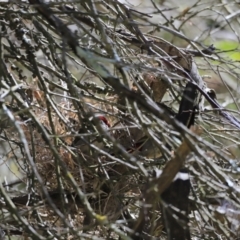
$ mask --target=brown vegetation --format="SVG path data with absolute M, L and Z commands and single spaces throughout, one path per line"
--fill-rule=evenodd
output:
M 238 65 L 214 47 L 214 34 L 219 27 L 199 26 L 203 35 L 197 37 L 187 33 L 189 28 L 193 29 L 205 13 L 214 12 L 213 20 L 222 9 L 226 17 L 220 26 L 236 37 L 238 32 L 231 30 L 235 23 L 234 12 L 235 3 L 216 6 L 210 2 L 204 9 L 200 1 L 182 10 L 167 8 L 167 1 L 151 2 L 152 13 L 146 12 L 119 1 L 85 1 L 69 4 L 54 2 L 48 4 L 38 0 L 29 0 L 29 4 L 19 3 L 1 5 L 1 40 L 0 123 L 1 135 L 0 148 L 2 175 L 0 186 L 1 206 L 0 237 L 17 235 L 27 239 L 100 239 L 239 239 L 239 202 L 238 171 L 240 122 L 238 118 L 238 90 L 230 87 L 238 83 Z M 206 84 L 209 79 L 200 75 L 204 71 L 222 80 L 220 97 Z M 231 85 L 224 82 L 225 77 L 231 78 Z M 162 16 L 159 23 L 154 17 Z

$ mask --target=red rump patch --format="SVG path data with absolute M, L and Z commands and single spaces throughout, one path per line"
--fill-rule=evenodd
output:
M 98 118 L 102 121 L 109 127 L 110 127 L 110 125 L 107 119 L 103 116 L 98 116 Z

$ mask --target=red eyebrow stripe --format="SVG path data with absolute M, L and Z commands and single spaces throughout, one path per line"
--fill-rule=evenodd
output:
M 107 119 L 103 116 L 98 116 L 98 118 L 104 122 L 109 128 L 110 126 L 110 124 Z

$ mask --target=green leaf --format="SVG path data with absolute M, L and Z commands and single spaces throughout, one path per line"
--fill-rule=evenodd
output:
M 240 61 L 240 54 L 239 43 L 235 41 L 223 40 L 225 41 L 219 41 L 214 44 L 217 49 L 221 51 L 227 51 L 222 54 L 224 54 L 230 58 L 231 60 Z

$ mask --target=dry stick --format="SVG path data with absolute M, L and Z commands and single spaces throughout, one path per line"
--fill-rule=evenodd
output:
M 93 19 L 84 13 L 80 12 L 73 8 L 71 8 L 67 5 L 59 7 L 60 10 L 64 10 L 66 12 L 70 14 L 73 14 L 74 18 L 75 18 L 92 28 L 96 28 L 96 24 Z M 119 28 L 121 29 L 117 29 L 113 32 L 117 33 L 119 38 L 134 45 L 146 50 L 149 50 L 149 44 L 146 45 L 146 44 L 142 42 L 132 34 L 128 32 L 125 32 L 123 29 Z M 191 49 L 180 49 L 183 51 L 188 54 L 190 54 L 194 56 L 201 57 L 205 55 L 211 55 L 214 53 L 215 47 L 211 44 L 209 47 L 199 51 Z M 162 42 L 161 38 L 157 37 L 150 37 L 148 38 L 149 40 L 148 41 L 158 46 L 160 46 L 161 42 Z M 109 35 L 113 34 L 111 31 L 106 29 L 106 31 Z M 178 37 L 185 39 L 185 38 L 182 34 Z M 185 40 L 189 42 L 189 39 Z M 145 13 L 140 13 L 143 14 Z
M 168 123 L 172 125 L 181 132 L 187 131 L 187 129 L 177 121 L 172 118 L 164 109 L 158 107 L 156 103 L 154 102 L 148 97 L 145 99 L 139 94 L 131 90 L 126 86 L 122 84 L 119 79 L 111 74 L 103 65 L 107 59 L 98 56 L 87 49 L 81 48 L 78 43 L 76 37 L 72 31 L 66 27 L 66 26 L 59 18 L 55 16 L 49 8 L 38 0 L 28 0 L 32 4 L 39 4 L 35 6 L 39 12 L 47 19 L 49 23 L 59 30 L 61 34 L 66 40 L 69 45 L 72 49 L 75 54 L 88 66 L 95 70 L 97 74 L 101 76 L 104 80 L 108 84 L 116 91 L 121 95 L 124 95 L 128 100 L 132 102 L 136 102 L 148 111 L 153 114 L 157 117 L 164 120 Z
M 221 106 L 216 100 L 217 99 L 212 99 L 202 88 L 197 86 L 198 90 L 204 95 L 207 100 L 212 106 L 213 108 L 218 109 L 221 115 L 228 120 L 228 121 L 239 129 L 240 129 L 240 124 L 239 120 L 224 111 Z M 149 50 L 149 44 L 147 44 L 143 43 L 132 34 L 126 32 L 121 29 L 114 31 L 118 33 L 118 37 L 124 40 L 125 41 L 137 46 L 141 47 L 142 49 Z M 187 54 L 191 54 L 195 56 L 197 56 L 212 55 L 215 49 L 213 45 L 212 45 L 207 48 L 202 50 L 201 52 L 194 50 L 178 49 L 181 51 L 186 53 Z M 164 49 L 167 53 L 171 55 L 169 52 L 172 49 L 166 49 L 167 45 L 168 45 L 167 41 L 164 40 L 159 38 L 158 40 L 152 39 L 150 37 L 150 42 L 161 48 L 165 45 Z M 87 22 L 86 20 L 86 16 L 82 17 L 79 15 L 75 17 L 79 20 L 92 27 L 94 26 L 94 22 L 91 20 L 89 18 Z M 107 34 L 111 34 L 109 30 Z
M 197 87 L 200 92 L 207 100 L 211 104 L 213 108 L 219 109 L 220 114 L 229 121 L 229 123 L 240 129 L 240 121 L 230 114 L 225 112 L 224 111 L 221 106 L 216 100 L 211 98 L 206 91 L 201 85 L 202 84 L 200 78 L 201 78 L 196 69 L 196 64 L 192 62 L 191 57 L 192 56 L 186 55 L 187 51 L 179 49 L 162 39 L 152 41 L 152 44 L 154 44 L 158 47 L 164 49 L 165 52 L 171 56 L 177 56 L 179 65 L 184 68 L 187 72 L 188 77 L 193 80 L 192 83 Z M 71 32 L 68 28 L 66 31 L 66 27 L 62 22 L 60 27 L 55 25 L 61 20 L 52 14 L 46 6 L 38 0 L 30 0 L 29 2 L 32 4 L 41 4 L 42 7 L 38 5 L 37 9 L 44 17 L 48 19 L 51 24 L 58 28 L 62 35 L 67 39 L 69 44 L 72 48 L 75 54 L 79 57 L 79 54 L 75 52 L 78 45 L 78 43 L 75 36 Z M 122 39 L 144 48 L 149 51 L 153 50 L 149 46 L 150 42 L 147 46 L 134 36 L 132 34 L 126 33 L 123 31 L 119 31 L 118 33 Z M 113 79 L 110 79 L 106 82 L 114 88 L 118 90 L 122 88 L 121 84 L 113 83 L 117 78 Z M 202 51 L 203 54 L 211 55 L 215 49 L 212 45 L 209 48 Z M 106 69 L 93 69 L 101 75 L 100 71 L 106 75 Z M 122 89 L 124 94 L 128 89 Z M 87 62 L 86 61 L 80 56 L 83 62 Z M 91 24 L 88 22 L 84 21 L 85 24 Z M 82 17 L 78 19 L 83 21 Z M 138 101 L 136 98 L 133 100 Z M 128 92 L 128 95 L 132 93 Z M 135 98 L 132 95 L 131 98 Z M 147 104 L 143 104 L 146 106 Z
M 224 110 L 220 104 L 205 91 L 202 87 L 197 84 L 199 83 L 194 83 L 197 81 L 192 81 L 192 84 L 196 86 L 199 91 L 211 105 L 214 109 L 219 109 L 219 113 L 226 119 L 230 122 L 229 123 L 240 129 L 240 121 L 230 114 L 224 111 Z M 169 55 L 172 55 L 171 51 L 174 50 L 177 54 L 177 49 L 170 45 L 167 41 L 161 39 L 151 42 L 154 44 L 159 47 L 164 49 Z M 141 42 L 131 34 L 125 33 L 121 31 L 119 33 L 125 41 L 130 42 L 135 45 L 139 45 L 139 47 L 143 47 L 145 48 L 150 47 L 144 45 L 140 46 Z M 197 54 L 196 51 L 190 53 L 196 56 L 200 56 L 205 54 L 207 55 L 211 55 L 215 49 L 212 45 L 208 48 L 203 50 Z M 200 78 L 194 69 L 192 72 L 195 76 L 190 75 L 193 79 L 196 78 Z M 188 50 L 183 49 L 179 49 L 180 52 L 185 53 L 183 52 L 188 53 Z M 183 66 L 180 62 L 179 64 L 188 71 L 192 69 L 186 69 L 185 64 Z M 126 36 L 125 38 L 123 37 Z
M 164 120 L 168 123 L 174 126 L 181 132 L 185 132 L 186 128 L 177 121 L 170 117 L 164 109 L 158 107 L 156 103 L 155 103 L 148 97 L 144 100 L 141 95 L 136 93 L 128 88 L 128 87 L 120 83 L 120 79 L 112 75 L 103 65 L 107 60 L 113 61 L 112 59 L 108 59 L 100 57 L 95 54 L 91 51 L 80 47 L 75 35 L 59 18 L 55 16 L 49 8 L 39 0 L 28 0 L 32 4 L 39 4 L 35 6 L 39 12 L 47 19 L 49 23 L 59 30 L 61 34 L 66 40 L 69 45 L 72 49 L 75 54 L 88 66 L 95 70 L 97 74 L 103 78 L 105 82 L 111 86 L 114 90 L 128 98 L 132 102 L 136 102 L 151 113 L 157 117 Z M 190 68 L 189 72 L 192 70 Z M 191 65 L 191 63 L 188 64 Z

